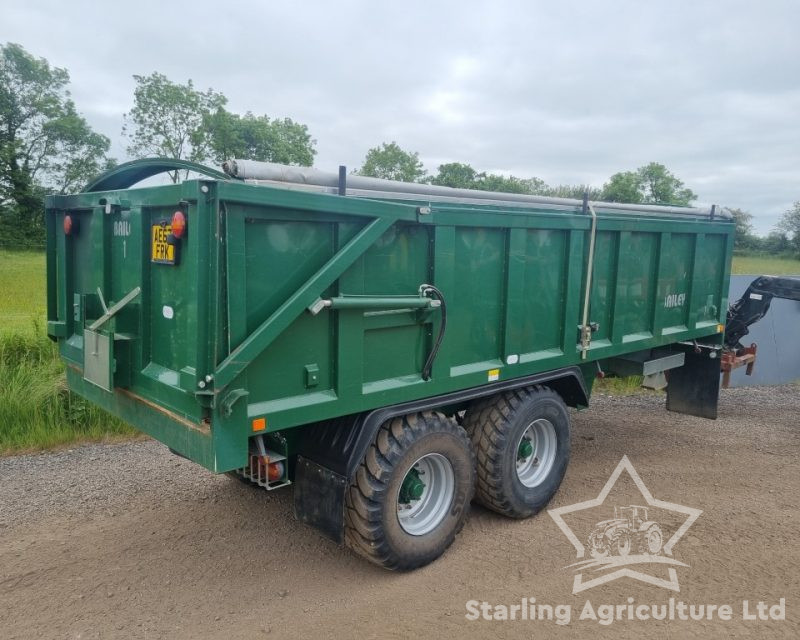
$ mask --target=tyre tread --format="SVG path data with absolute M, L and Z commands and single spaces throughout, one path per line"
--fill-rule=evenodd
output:
M 475 457 L 470 440 L 463 428 L 438 412 L 426 412 L 393 418 L 382 425 L 357 470 L 345 496 L 344 535 L 346 545 L 358 554 L 375 564 L 391 569 L 403 570 L 417 567 L 394 552 L 388 543 L 382 523 L 382 506 L 385 500 L 392 471 L 409 445 L 425 432 L 446 431 L 462 440 L 465 450 L 469 452 L 473 469 L 475 468 Z M 464 510 L 467 511 L 472 494 L 471 486 Z M 455 534 L 463 527 L 463 517 Z
M 512 390 L 482 399 L 467 410 L 463 425 L 470 437 L 475 450 L 478 468 L 476 484 L 476 500 L 486 507 L 501 514 L 513 517 L 519 517 L 530 514 L 521 514 L 514 507 L 503 489 L 503 472 L 502 455 L 507 443 L 509 424 L 516 412 L 535 398 L 551 397 L 563 404 L 561 397 L 553 390 L 544 386 L 537 385 Z

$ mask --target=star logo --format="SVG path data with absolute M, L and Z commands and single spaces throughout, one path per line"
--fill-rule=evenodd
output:
M 676 566 L 689 567 L 671 556 L 673 548 L 701 514 L 701 510 L 655 499 L 626 455 L 621 460 L 596 498 L 576 504 L 548 510 L 549 514 L 574 547 L 579 561 L 567 567 L 577 570 L 573 583 L 573 594 L 607 583 L 618 578 L 627 577 L 660 587 L 680 592 Z M 643 499 L 640 504 L 614 504 L 612 500 L 606 501 L 623 473 L 627 473 Z M 580 512 L 586 516 L 600 512 L 609 517 L 594 523 L 584 543 L 572 528 L 580 529 L 573 523 L 572 527 L 563 518 Z M 671 528 L 664 525 L 665 519 L 679 519 L 680 524 Z M 631 567 L 639 565 L 651 565 L 652 574 Z M 603 574 L 596 577 L 585 577 L 590 572 Z M 673 534 L 665 540 L 670 529 Z M 667 577 L 662 577 L 665 567 Z

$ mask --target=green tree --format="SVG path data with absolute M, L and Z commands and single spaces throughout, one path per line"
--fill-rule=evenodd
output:
M 760 247 L 760 239 L 754 235 L 752 221 L 753 215 L 741 209 L 735 208 L 730 210 L 734 220 L 735 226 L 735 232 L 734 247 L 737 249 L 756 249 Z
M 568 198 L 582 200 L 586 191 L 590 201 L 602 200 L 602 190 L 598 188 L 587 185 L 566 185 L 547 186 L 541 191 L 540 195 L 551 197 Z
M 394 141 L 368 150 L 362 167 L 355 172 L 359 175 L 408 182 L 421 182 L 426 174 L 417 152 L 406 152 Z
M 607 183 L 603 185 L 601 196 L 601 200 L 608 202 L 633 203 L 640 203 L 644 200 L 641 191 L 641 182 L 637 173 L 628 171 L 629 172 L 620 172 L 612 175 Z
M 191 80 L 184 85 L 174 83 L 165 76 L 157 72 L 147 76 L 135 75 L 134 105 L 130 112 L 124 115 L 125 122 L 123 132 L 131 141 L 127 151 L 133 158 L 154 157 L 164 157 L 202 162 L 209 156 L 211 140 L 206 125 L 211 114 L 226 104 L 227 100 L 224 95 L 209 89 L 204 92 L 196 90 Z M 170 174 L 173 182 L 178 182 L 179 175 L 177 171 Z
M 783 215 L 777 226 L 778 231 L 782 233 L 789 238 L 790 246 L 794 252 L 800 253 L 800 201 L 796 201 Z
M 687 206 L 697 198 L 696 194 L 690 189 L 684 187 L 684 183 L 675 176 L 662 164 L 652 162 L 644 167 L 640 167 L 637 171 L 643 187 L 644 201 L 648 203 L 658 203 Z
M 786 234 L 778 231 L 771 231 L 767 237 L 763 239 L 762 246 L 764 251 L 770 254 L 779 254 L 788 252 L 791 248 L 791 243 Z
M 438 165 L 437 174 L 429 179 L 430 184 L 448 187 L 474 189 L 479 176 L 478 172 L 474 168 L 468 164 L 455 162 Z
M 305 166 L 311 166 L 316 152 L 314 148 L 315 143 L 308 131 L 308 127 L 289 118 L 279 119 L 270 119 L 267 115 L 255 116 L 249 112 L 242 116 L 228 112 L 222 106 L 212 113 L 207 115 L 205 126 L 209 141 L 209 147 L 214 160 L 219 163 L 231 158 L 247 159 Z
M 634 171 L 622 172 L 613 175 L 603 187 L 602 200 L 613 202 L 658 204 L 663 204 L 687 206 L 697 198 L 696 194 L 688 188 L 662 164 L 652 162 Z
M 513 176 L 506 176 L 476 171 L 471 165 L 457 162 L 444 164 L 439 166 L 436 175 L 428 179 L 431 184 L 459 188 L 526 194 L 539 194 L 548 189 L 547 185 L 538 178 L 523 179 Z
M 25 244 L 40 244 L 43 239 L 44 227 L 42 198 L 45 192 L 66 192 L 75 190 L 97 174 L 108 162 L 106 155 L 110 145 L 109 139 L 93 131 L 77 110 L 68 93 L 69 74 L 65 69 L 53 67 L 43 58 L 36 58 L 19 45 L 11 43 L 0 46 L 0 215 L 0 240 L 6 243 Z
M 521 179 L 515 176 L 505 176 L 498 174 L 488 174 L 484 173 L 480 175 L 479 186 L 481 190 L 523 194 L 539 194 L 546 186 L 544 182 L 538 178 Z

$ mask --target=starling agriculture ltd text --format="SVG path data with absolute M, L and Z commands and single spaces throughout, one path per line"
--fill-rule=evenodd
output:
M 738 620 L 756 624 L 769 621 L 784 621 L 786 617 L 785 597 L 776 602 L 742 600 L 740 604 L 689 604 L 671 597 L 666 603 L 638 603 L 630 596 L 625 604 L 594 604 L 587 599 L 575 619 L 607 626 L 620 621 L 648 621 L 652 620 L 687 621 L 729 621 Z M 489 621 L 528 621 L 566 625 L 572 623 L 576 610 L 569 604 L 539 604 L 533 596 L 510 604 L 492 604 L 486 601 L 470 600 L 466 602 L 466 619 L 470 621 L 484 620 Z

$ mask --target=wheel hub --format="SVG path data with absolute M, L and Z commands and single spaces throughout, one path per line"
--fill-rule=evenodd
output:
M 523 460 L 529 457 L 533 454 L 533 445 L 529 439 L 523 438 L 520 443 L 518 449 L 518 460 Z
M 448 514 L 455 495 L 455 475 L 451 462 L 439 453 L 431 453 L 423 456 L 414 462 L 406 473 L 397 493 L 397 517 L 400 525 L 405 532 L 412 535 L 424 535 L 434 530 Z
M 399 498 L 399 503 L 407 504 L 414 500 L 418 500 L 423 496 L 426 484 L 421 480 L 419 470 L 413 467 L 405 477 L 400 489 Z
M 530 488 L 537 486 L 545 480 L 555 464 L 557 445 L 557 439 L 555 429 L 552 423 L 544 418 L 540 418 L 530 423 L 521 435 L 517 448 L 516 473 L 519 480 L 523 486 Z

